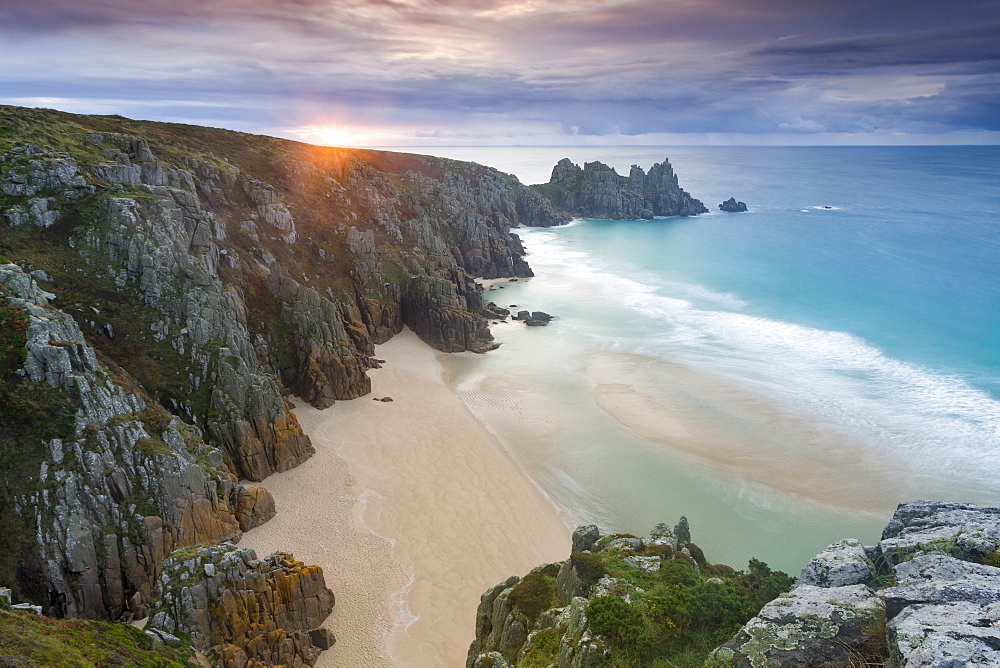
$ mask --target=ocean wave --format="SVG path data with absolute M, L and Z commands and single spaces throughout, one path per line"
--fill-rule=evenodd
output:
M 626 276 L 556 236 L 546 236 L 533 246 L 536 270 L 555 272 L 563 294 L 576 295 L 582 310 L 610 326 L 579 328 L 598 348 L 678 360 L 723 375 L 744 386 L 837 428 L 861 435 L 873 450 L 914 459 L 930 471 L 944 471 L 955 477 L 999 468 L 982 457 L 1000 451 L 1000 403 L 961 377 L 890 357 L 867 341 L 847 332 L 820 329 L 746 313 L 747 302 L 737 295 L 715 292 L 697 285 L 666 281 L 650 274 Z

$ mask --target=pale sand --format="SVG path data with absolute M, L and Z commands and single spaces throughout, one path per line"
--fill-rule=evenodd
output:
M 278 516 L 245 535 L 241 543 L 264 555 L 276 550 L 289 551 L 304 562 L 321 564 L 337 599 L 335 611 L 325 625 L 337 635 L 337 646 L 323 654 L 317 666 L 462 666 L 475 629 L 475 612 L 482 592 L 512 575 L 523 575 L 538 564 L 566 559 L 570 548 L 570 529 L 551 503 L 468 410 L 453 389 L 444 382 L 438 354 L 408 330 L 377 349 L 377 356 L 387 361 L 383 369 L 371 371 L 372 395 L 338 403 L 322 412 L 297 402 L 296 413 L 318 452 L 308 462 L 264 481 L 277 500 Z M 392 403 L 371 400 L 391 395 Z
M 634 355 L 600 354 L 588 360 L 587 372 L 594 385 L 595 402 L 602 410 L 641 436 L 709 466 L 802 499 L 836 507 L 868 511 L 892 512 L 899 500 L 917 493 L 908 489 L 909 476 L 899 474 L 903 463 L 872 450 L 848 434 L 811 422 L 762 397 L 718 377 L 666 361 Z

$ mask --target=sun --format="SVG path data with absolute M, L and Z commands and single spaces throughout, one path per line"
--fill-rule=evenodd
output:
M 293 132 L 304 141 L 324 146 L 341 147 L 365 147 L 373 137 L 370 132 L 345 125 L 327 124 L 321 125 L 309 125 L 296 128 Z

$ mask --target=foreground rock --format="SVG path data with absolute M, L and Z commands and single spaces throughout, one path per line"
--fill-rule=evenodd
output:
M 719 205 L 719 209 L 725 212 L 747 212 L 747 205 L 743 202 L 738 201 L 734 198 L 731 197 Z
M 218 546 L 176 551 L 166 560 L 147 628 L 173 635 L 187 634 L 195 646 L 208 654 L 214 665 L 235 668 L 254 665 L 312 666 L 322 651 L 333 645 L 332 633 L 318 627 L 334 608 L 334 595 L 325 585 L 322 569 L 317 566 L 307 566 L 280 552 L 258 560 L 254 551 L 224 544 Z
M 879 546 L 865 547 L 854 539 L 832 544 L 805 567 L 795 589 L 770 603 L 713 656 L 723 665 L 752 666 L 791 665 L 854 665 L 865 662 L 902 666 L 1000 665 L 1000 567 L 1000 523 L 1000 509 L 969 504 L 919 501 L 901 504 L 883 533 Z
M 737 666 L 828 665 L 851 665 L 854 659 L 868 654 L 872 627 L 883 623 L 881 602 L 867 586 L 859 585 L 825 588 L 812 585 L 799 585 L 790 592 L 765 605 L 758 615 L 747 623 L 736 637 L 717 650 L 714 657 L 722 662 Z
M 762 562 L 752 561 L 748 573 L 710 564 L 691 539 L 688 521 L 684 518 L 672 529 L 660 523 L 647 536 L 607 535 L 592 525 L 578 527 L 573 535 L 572 554 L 567 561 L 539 566 L 522 578 L 512 577 L 482 594 L 476 620 L 476 638 L 469 649 L 467 668 L 494 666 L 523 666 L 596 667 L 606 665 L 643 665 L 658 660 L 692 660 L 688 645 L 713 637 L 720 643 L 750 616 L 745 614 L 747 606 L 758 607 L 791 585 L 791 577 L 770 571 Z M 650 637 L 646 629 L 658 631 L 662 636 Z

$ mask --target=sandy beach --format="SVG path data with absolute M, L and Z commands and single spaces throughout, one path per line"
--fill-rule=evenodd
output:
M 376 350 L 385 367 L 370 371 L 373 394 L 320 411 L 299 402 L 295 412 L 316 448 L 316 455 L 295 469 L 269 477 L 264 483 L 277 499 L 278 516 L 244 536 L 240 546 L 252 547 L 261 555 L 281 549 L 308 563 L 320 564 L 337 598 L 335 610 L 325 625 L 337 635 L 337 646 L 323 654 L 317 666 L 461 666 L 474 635 L 475 612 L 481 592 L 511 575 L 522 575 L 540 563 L 566 559 L 570 548 L 570 529 L 552 504 L 475 418 L 442 376 L 439 354 L 407 330 Z M 388 396 L 392 403 L 372 400 Z

